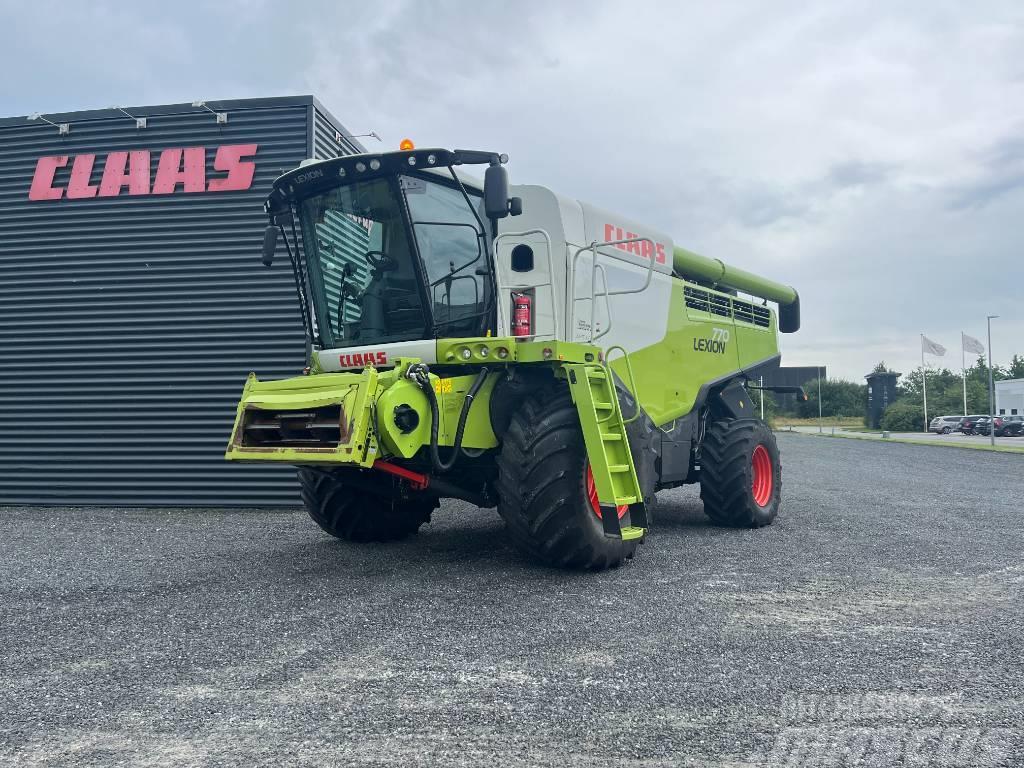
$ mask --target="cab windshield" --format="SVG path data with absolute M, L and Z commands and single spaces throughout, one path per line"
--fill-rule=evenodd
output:
M 489 280 L 483 233 L 464 193 L 456 186 L 420 176 L 383 176 L 341 186 L 298 203 L 319 336 L 327 347 L 358 346 L 448 336 L 481 336 L 487 320 Z

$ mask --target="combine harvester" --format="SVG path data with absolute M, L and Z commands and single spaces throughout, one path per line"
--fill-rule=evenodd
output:
M 504 155 L 475 151 L 414 148 L 404 141 L 402 151 L 311 161 L 277 179 L 268 198 L 263 260 L 270 267 L 279 242 L 283 242 L 294 274 L 310 354 L 305 376 L 263 382 L 250 373 L 240 401 L 226 459 L 297 464 L 302 497 L 313 520 L 330 535 L 356 542 L 395 540 L 416 532 L 445 497 L 497 508 L 516 547 L 547 564 L 603 570 L 630 558 L 649 531 L 651 502 L 658 490 L 699 482 L 705 511 L 716 524 L 745 528 L 769 525 L 780 510 L 780 457 L 772 432 L 757 418 L 748 391 L 760 368 L 779 360 L 777 333 L 799 330 L 799 302 L 796 290 L 674 246 L 669 235 L 538 186 L 509 186 Z M 482 184 L 455 169 L 472 164 L 487 165 Z

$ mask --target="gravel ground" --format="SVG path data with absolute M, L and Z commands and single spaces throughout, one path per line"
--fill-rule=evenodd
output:
M 1019 456 L 780 434 L 785 476 L 784 509 L 775 526 L 757 532 L 709 527 L 693 487 L 662 494 L 651 539 L 627 567 L 604 574 L 565 573 L 531 565 L 506 546 L 497 515 L 450 502 L 415 539 L 396 545 L 349 546 L 328 538 L 300 512 L 1 509 L 0 608 L 0 764 L 36 766 L 154 765 L 651 766 L 987 766 L 1024 764 L 1024 661 L 1022 655 L 1024 460 Z

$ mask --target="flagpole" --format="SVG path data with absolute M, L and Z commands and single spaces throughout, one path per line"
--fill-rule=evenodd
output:
M 961 331 L 962 341 L 961 345 L 962 359 L 963 396 L 963 415 L 968 416 L 967 405 L 966 380 L 965 354 L 964 343 L 964 333 Z
M 924 337 L 922 332 L 921 337 L 921 359 L 922 381 L 924 412 L 924 432 L 927 433 L 929 424 L 928 419 L 927 401 L 926 378 L 924 355 Z

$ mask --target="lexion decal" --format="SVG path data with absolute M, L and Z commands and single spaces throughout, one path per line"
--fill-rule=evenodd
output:
M 126 189 L 129 196 L 173 194 L 180 189 L 186 193 L 239 191 L 251 188 L 255 170 L 255 161 L 251 159 L 256 153 L 258 144 L 222 145 L 216 149 L 213 161 L 213 171 L 227 174 L 207 180 L 206 147 L 167 148 L 161 151 L 155 176 L 151 179 L 151 150 L 112 151 L 104 156 L 102 175 L 98 184 L 91 183 L 98 155 L 94 153 L 89 154 L 46 156 L 38 159 L 28 196 L 30 200 L 39 201 L 119 196 Z M 67 167 L 70 162 L 71 167 L 64 186 L 57 185 L 58 171 Z

